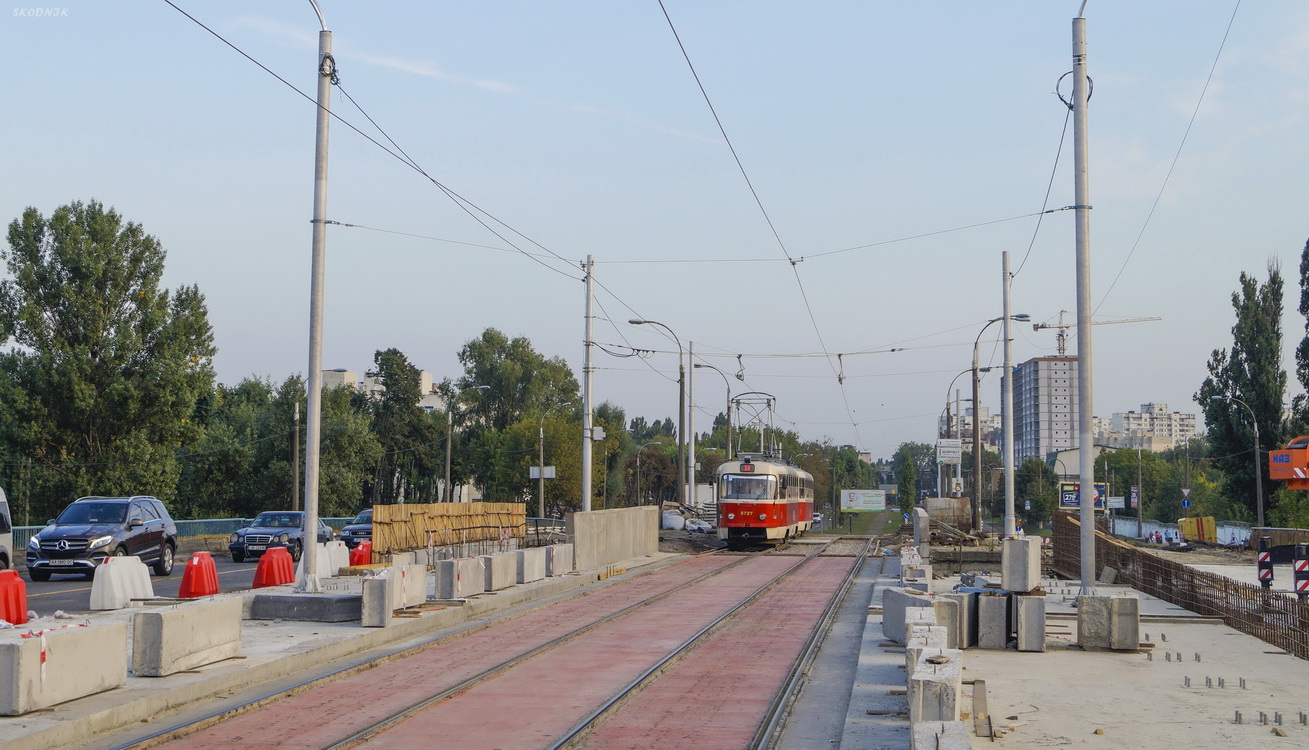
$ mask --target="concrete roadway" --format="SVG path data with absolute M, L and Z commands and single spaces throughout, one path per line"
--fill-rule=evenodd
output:
M 48 582 L 33 582 L 29 578 L 25 567 L 19 567 L 26 585 L 28 608 L 42 616 L 52 615 L 57 609 L 69 613 L 89 611 L 90 594 L 92 582 L 80 575 L 54 575 Z M 258 561 L 233 563 L 229 557 L 214 554 L 220 590 L 225 592 L 251 588 Z M 185 562 L 191 556 L 180 553 L 171 576 L 163 577 L 152 575 L 151 580 L 155 595 L 165 597 L 176 597 L 179 591 Z

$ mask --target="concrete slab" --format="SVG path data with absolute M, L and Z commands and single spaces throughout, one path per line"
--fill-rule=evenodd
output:
M 1008 591 L 1026 593 L 1038 587 L 1041 580 L 1041 537 L 1021 537 L 1002 540 L 1002 588 Z
M 436 597 L 443 600 L 462 599 L 485 591 L 485 575 L 482 562 L 479 558 L 460 558 L 439 561 L 436 566 Z
M 1077 643 L 1085 650 L 1106 650 L 1111 648 L 1111 597 L 1105 596 L 1086 595 L 1077 597 Z
M 258 620 L 292 620 L 318 622 L 359 622 L 362 614 L 362 594 L 315 593 L 288 593 L 256 593 L 252 598 L 249 619 Z
M 216 600 L 208 599 L 173 606 L 163 610 L 154 609 L 134 614 L 132 633 L 132 673 L 137 676 L 160 677 L 238 656 L 241 648 L 242 616 L 243 603 L 237 598 Z
M 882 590 L 882 606 L 881 619 L 882 631 L 885 637 L 897 643 L 905 643 L 905 627 L 907 610 L 913 608 L 932 607 L 932 597 L 900 587 L 887 587 Z
M 521 584 L 534 582 L 546 578 L 547 548 L 541 548 L 521 549 L 514 553 L 516 557 L 516 583 Z
M 1046 647 L 1045 632 L 1045 597 L 1014 595 L 1011 600 L 1014 610 L 1017 650 L 1023 652 L 1037 652 L 1044 651 Z
M 572 544 L 559 544 L 546 547 L 547 553 L 547 576 L 554 577 L 565 575 L 574 571 L 574 549 Z
M 1135 651 L 1139 649 L 1140 643 L 1140 615 L 1139 600 L 1132 596 L 1119 596 L 1111 598 L 1109 632 L 1109 647 L 1114 650 L 1127 651 Z
M 925 650 L 915 665 L 913 674 L 908 680 L 908 700 L 911 725 L 926 721 L 958 721 L 962 684 L 963 652 L 955 649 Z
M 396 579 L 390 575 L 390 568 L 377 575 L 365 578 L 362 583 L 361 617 L 360 621 L 361 627 L 386 627 L 393 622 L 395 593 L 398 583 Z
M 481 555 L 478 559 L 482 561 L 484 576 L 484 583 L 483 590 L 489 592 L 497 591 L 511 587 L 516 583 L 516 572 L 517 562 L 515 553 L 503 553 L 492 555 Z
M 956 602 L 954 622 L 952 630 L 953 640 L 947 647 L 965 649 L 975 646 L 977 642 L 977 609 L 978 593 L 953 592 L 937 594 L 938 599 Z
M 1010 596 L 1006 594 L 984 594 L 978 596 L 978 635 L 977 644 L 979 648 L 1000 650 L 1007 649 L 1010 631 L 1009 602 Z
M 929 721 L 913 724 L 910 748 L 914 750 L 968 750 L 972 747 L 971 740 L 972 733 L 965 721 Z

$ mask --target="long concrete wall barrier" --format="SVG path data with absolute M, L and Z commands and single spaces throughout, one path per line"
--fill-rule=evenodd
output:
M 20 638 L 18 629 L 0 632 L 0 676 L 0 715 L 15 716 L 122 686 L 127 680 L 127 622 L 119 622 L 93 627 L 72 627 L 46 632 L 43 637 Z
M 659 510 L 655 505 L 567 514 L 567 532 L 573 540 L 576 566 L 577 570 L 592 570 L 625 560 L 652 555 L 658 553 Z
M 565 575 L 574 571 L 574 546 L 570 544 L 558 544 L 545 547 L 547 554 L 547 576 L 556 577 Z
M 243 600 L 237 598 L 188 602 L 166 611 L 138 612 L 133 617 L 132 673 L 138 676 L 160 677 L 240 655 Z

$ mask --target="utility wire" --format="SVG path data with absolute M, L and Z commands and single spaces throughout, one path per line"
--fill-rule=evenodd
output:
M 1046 209 L 1048 205 L 1064 144 L 1072 112 L 1071 110 L 1066 110 L 1065 119 L 1050 176 L 1040 212 L 1025 254 L 1018 267 L 1011 275 L 1011 279 L 1018 276 L 1030 256 L 1043 221 L 1045 214 L 1053 212 Z M 1055 210 L 1066 210 L 1070 207 Z

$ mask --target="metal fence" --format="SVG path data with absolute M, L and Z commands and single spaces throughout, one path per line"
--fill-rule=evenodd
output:
M 1260 586 L 1236 581 L 1217 574 L 1200 571 L 1142 550 L 1118 540 L 1105 531 L 1102 518 L 1098 520 L 1095 555 L 1097 569 L 1115 568 L 1117 582 L 1127 584 L 1140 591 L 1204 616 L 1220 617 L 1229 627 L 1253 636 L 1303 659 L 1309 659 L 1309 601 L 1300 600 L 1292 594 L 1266 591 Z M 1077 516 L 1067 513 L 1056 513 L 1054 518 L 1053 569 L 1074 579 L 1080 575 L 1080 523 Z
M 179 537 L 189 537 L 215 535 L 227 536 L 239 529 L 250 524 L 253 519 L 241 518 L 182 520 L 175 521 Z M 13 526 L 14 545 L 16 549 L 25 549 L 31 536 L 41 531 L 45 526 Z M 335 530 L 339 530 L 353 520 L 353 516 L 343 518 L 323 518 L 322 520 Z

